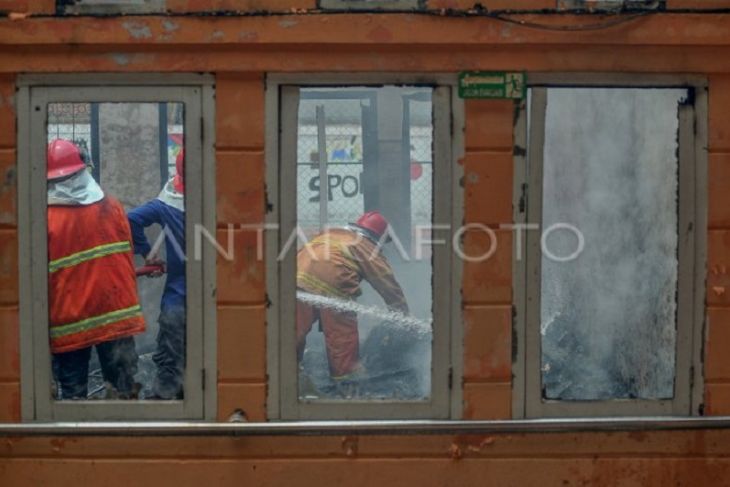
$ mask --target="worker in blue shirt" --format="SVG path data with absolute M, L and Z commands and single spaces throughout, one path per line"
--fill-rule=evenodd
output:
M 165 265 L 167 276 L 164 290 L 161 300 L 156 350 L 153 356 L 153 360 L 157 368 L 151 399 L 183 399 L 183 392 L 185 363 L 186 323 L 185 227 L 184 198 L 184 151 L 180 150 L 176 158 L 176 175 L 165 184 L 158 197 L 128 212 L 135 253 L 144 256 L 146 265 Z M 152 248 L 143 229 L 153 224 L 159 224 L 164 231 L 166 251 L 166 264 L 159 258 L 157 249 Z M 161 272 L 152 275 L 160 276 Z

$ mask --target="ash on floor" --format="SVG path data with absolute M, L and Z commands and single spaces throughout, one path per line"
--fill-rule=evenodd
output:
M 360 345 L 360 356 L 364 371 L 347 380 L 335 381 L 331 379 L 322 334 L 315 331 L 310 333 L 299 373 L 299 395 L 301 400 L 310 401 L 326 399 L 411 400 L 426 400 L 430 395 L 431 337 L 420 335 L 388 323 L 381 323 L 370 331 Z

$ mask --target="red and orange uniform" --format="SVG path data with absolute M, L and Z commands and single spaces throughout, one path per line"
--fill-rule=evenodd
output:
M 125 213 L 120 203 L 107 195 L 98 202 L 89 205 L 69 206 L 58 205 L 48 206 L 48 239 L 49 269 L 48 280 L 49 318 L 51 351 L 55 354 L 74 351 L 101 343 L 141 333 L 145 330 L 145 323 L 138 299 L 135 273 L 132 257 L 131 236 Z
M 327 230 L 309 242 L 297 253 L 297 288 L 306 292 L 323 296 L 348 300 L 353 300 L 361 294 L 360 283 L 364 278 L 379 293 L 390 309 L 408 314 L 408 307 L 402 290 L 395 278 L 392 268 L 372 240 L 357 232 L 346 228 Z M 319 308 L 297 301 L 297 350 L 300 361 L 303 354 L 306 337 L 315 321 L 319 320 L 324 334 L 332 378 L 344 378 L 357 367 L 359 358 L 359 340 L 356 314 Z

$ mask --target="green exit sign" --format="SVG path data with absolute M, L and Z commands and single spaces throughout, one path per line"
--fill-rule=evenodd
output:
M 464 98 L 510 99 L 518 99 L 526 97 L 526 75 L 522 72 L 502 72 L 480 71 L 472 71 L 459 73 L 459 97 Z

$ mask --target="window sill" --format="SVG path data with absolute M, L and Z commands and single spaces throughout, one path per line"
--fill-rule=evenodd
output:
M 211 437 L 220 436 L 342 436 L 371 435 L 482 435 L 500 433 L 598 432 L 724 429 L 730 428 L 730 416 L 711 417 L 648 417 L 614 418 L 610 417 L 583 419 L 541 419 L 519 420 L 479 421 L 320 421 L 253 423 L 177 422 L 74 422 L 0 424 L 0 437 L 49 436 L 184 436 L 188 437 L 199 436 Z

